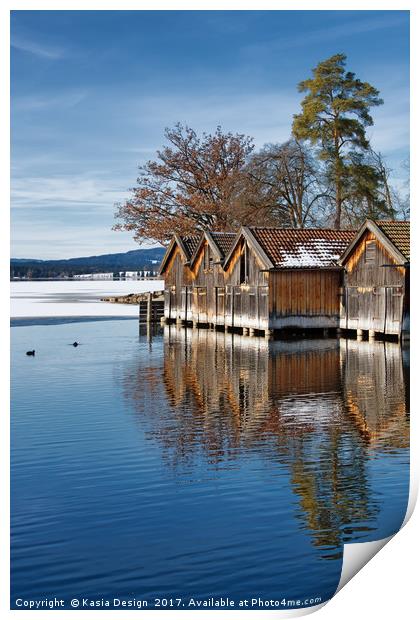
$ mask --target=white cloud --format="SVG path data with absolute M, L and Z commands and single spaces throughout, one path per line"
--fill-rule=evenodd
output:
M 58 95 L 50 96 L 46 96 L 32 95 L 16 97 L 12 98 L 12 109 L 15 111 L 33 111 L 47 109 L 52 107 L 61 108 L 72 108 L 84 100 L 87 95 L 87 91 L 70 91 L 66 92 L 63 92 Z
M 11 45 L 15 49 L 29 53 L 42 58 L 53 60 L 61 59 L 64 55 L 64 49 L 47 45 L 43 43 L 36 42 L 36 41 L 13 35 Z
M 66 224 L 65 226 L 52 228 L 45 222 L 37 222 L 33 223 L 22 223 L 17 230 L 12 233 L 11 242 L 11 256 L 18 258 L 29 258 L 56 259 L 98 255 L 108 253 L 126 252 L 130 250 L 138 249 L 140 246 L 133 241 L 132 234 L 125 232 L 116 232 L 111 230 L 111 226 L 106 227 L 102 224 L 85 226 Z M 151 247 L 146 244 L 141 247 Z
M 121 179 L 115 182 L 109 179 L 91 176 L 87 172 L 85 176 L 75 175 L 44 177 L 24 177 L 12 179 L 11 188 L 11 203 L 13 209 L 25 209 L 47 208 L 54 209 L 65 208 L 69 210 L 76 207 L 102 207 L 107 210 L 112 209 L 113 204 L 124 199 L 128 194 L 129 183 L 125 188 Z
M 290 135 L 293 115 L 299 108 L 299 94 L 286 92 L 250 93 L 245 92 L 227 93 L 217 93 L 203 94 L 169 95 L 163 92 L 161 96 L 148 97 L 143 95 L 133 96 L 122 103 L 118 110 L 119 116 L 123 111 L 131 121 L 132 125 L 140 131 L 151 126 L 159 128 L 161 137 L 155 148 L 160 148 L 164 142 L 163 129 L 167 126 L 171 127 L 178 121 L 186 123 L 198 132 L 206 131 L 211 133 L 220 124 L 224 130 L 252 135 L 258 148 L 265 143 L 287 140 Z
M 379 17 L 377 15 L 373 20 L 349 21 L 347 20 L 337 25 L 308 32 L 307 31 L 301 34 L 294 32 L 288 36 L 280 37 L 262 43 L 247 45 L 242 48 L 242 53 L 253 55 L 262 53 L 273 52 L 303 46 L 313 45 L 331 40 L 340 40 L 361 34 L 395 27 L 402 24 L 408 24 L 408 10 L 407 16 L 395 15 Z

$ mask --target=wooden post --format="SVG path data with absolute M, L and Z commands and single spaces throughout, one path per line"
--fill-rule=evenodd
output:
M 369 341 L 375 340 L 375 331 L 373 330 L 369 330 Z
M 152 294 L 150 291 L 147 295 L 147 317 L 146 319 L 147 323 L 150 323 L 152 319 Z

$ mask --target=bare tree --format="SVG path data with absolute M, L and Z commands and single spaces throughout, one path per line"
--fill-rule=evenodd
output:
M 133 231 L 135 240 L 140 241 L 146 238 L 164 242 L 170 238 L 174 232 L 186 234 L 209 228 L 220 230 L 230 230 L 239 225 L 242 212 L 237 209 L 237 197 L 244 183 L 245 170 L 248 158 L 253 149 L 253 143 L 250 137 L 241 134 L 223 133 L 219 126 L 213 134 L 203 133 L 201 137 L 192 129 L 178 123 L 174 128 L 165 130 L 165 136 L 169 144 L 163 150 L 158 151 L 156 160 L 148 162 L 139 168 L 140 174 L 130 199 L 118 206 L 115 216 L 119 221 L 113 229 Z
M 322 185 L 319 165 L 307 147 L 297 140 L 293 138 L 282 144 L 268 144 L 258 153 L 253 156 L 247 170 L 248 174 L 245 190 L 246 213 L 248 218 L 253 221 L 257 220 L 261 223 L 294 228 L 303 228 L 309 225 L 321 225 L 325 215 L 325 209 L 329 195 Z
M 357 154 L 349 154 L 352 158 L 347 170 L 347 174 L 343 185 L 345 192 L 343 198 L 343 222 L 353 226 L 360 225 L 366 218 L 379 219 L 407 219 L 409 212 L 409 196 L 405 196 L 401 190 L 397 190 L 390 181 L 392 171 L 388 166 L 382 154 L 371 148 L 361 156 Z

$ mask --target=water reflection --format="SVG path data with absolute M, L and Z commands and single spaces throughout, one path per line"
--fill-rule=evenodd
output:
M 143 368 L 131 367 L 124 376 L 125 395 L 133 405 L 139 425 L 146 436 L 161 446 L 163 459 L 176 471 L 216 472 L 237 466 L 245 459 L 256 456 L 269 467 L 285 469 L 296 503 L 295 517 L 323 558 L 336 559 L 341 557 L 343 542 L 378 538 L 378 516 L 386 490 L 372 473 L 374 460 L 409 446 L 408 404 L 404 379 L 407 372 L 408 357 L 396 343 L 333 340 L 269 341 L 205 330 L 187 330 L 169 326 L 165 328 L 163 362 Z M 169 407 L 154 406 L 154 396 L 163 390 Z M 397 514 L 395 528 L 399 526 L 404 515 Z M 285 493 L 279 489 L 279 501 Z

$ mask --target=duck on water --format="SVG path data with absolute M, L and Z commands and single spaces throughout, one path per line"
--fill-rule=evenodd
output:
M 35 356 L 35 350 L 30 350 L 26 352 L 27 357 L 28 356 Z M 72 346 L 75 347 L 79 346 L 80 343 L 79 343 L 76 341 L 72 343 Z

